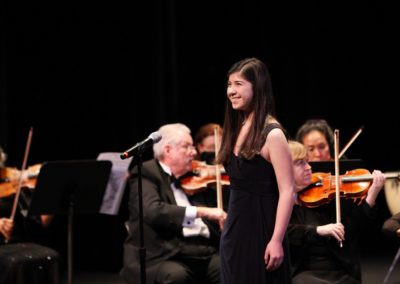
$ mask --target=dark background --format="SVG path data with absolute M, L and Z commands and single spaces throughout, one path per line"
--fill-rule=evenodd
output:
M 368 170 L 399 171 L 398 132 L 400 119 L 397 111 L 399 63 L 398 24 L 396 10 L 381 1 L 298 1 L 294 4 L 282 1 L 173 1 L 79 1 L 1 2 L 0 144 L 8 155 L 8 166 L 21 167 L 29 127 L 34 126 L 34 131 L 28 165 L 50 161 L 82 159 L 95 159 L 100 152 L 121 152 L 147 136 L 165 123 L 184 122 L 195 132 L 201 125 L 210 122 L 223 123 L 224 106 L 226 99 L 226 72 L 233 63 L 246 57 L 258 57 L 267 64 L 271 72 L 278 118 L 293 137 L 300 125 L 308 118 L 325 118 L 333 128 L 340 130 L 340 142 L 344 145 L 362 125 L 365 129 L 345 154 L 350 158 L 362 158 Z M 75 244 L 80 255 L 76 266 L 119 270 L 121 258 L 121 241 L 124 237 L 123 222 L 125 215 L 118 216 L 81 216 L 75 228 Z M 362 244 L 365 248 L 373 242 L 377 250 L 393 250 L 393 244 L 382 236 L 380 229 L 382 221 L 389 216 L 383 191 L 379 196 L 380 216 L 376 225 L 365 232 Z

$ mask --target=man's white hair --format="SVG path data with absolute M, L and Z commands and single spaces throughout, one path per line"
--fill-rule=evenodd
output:
M 168 124 L 161 126 L 158 130 L 162 137 L 160 141 L 160 142 L 157 143 L 153 145 L 153 152 L 154 158 L 155 158 L 159 160 L 163 158 L 163 150 L 164 146 L 168 144 L 175 145 L 179 144 L 182 140 L 185 134 L 190 134 L 191 130 L 185 125 L 181 123 L 174 123 L 172 124 Z

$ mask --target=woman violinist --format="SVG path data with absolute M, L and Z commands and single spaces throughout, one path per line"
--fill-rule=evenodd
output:
M 308 119 L 298 130 L 296 136 L 296 140 L 300 142 L 304 145 L 307 150 L 308 161 L 312 162 L 317 161 L 328 161 L 333 159 L 333 146 L 334 142 L 333 131 L 327 121 L 323 119 Z
M 0 200 L 0 240 L 9 240 L 13 231 L 14 226 L 14 222 L 10 218 L 4 217 L 2 216 L 8 216 L 4 214 L 3 213 L 3 207 L 6 207 L 3 200 L 1 198 Z M 0 148 L 0 170 L 4 170 L 5 166 L 6 155 L 1 147 Z
M 288 230 L 292 261 L 292 284 L 307 283 L 361 283 L 361 270 L 359 258 L 358 237 L 363 227 L 368 225 L 376 216 L 375 200 L 384 183 L 385 177 L 380 171 L 376 170 L 372 173 L 373 181 L 368 190 L 367 195 L 359 205 L 350 199 L 341 198 L 341 223 L 336 223 L 335 201 L 312 208 L 298 205 L 294 206 Z M 312 177 L 311 167 L 308 163 L 307 150 L 303 144 L 290 140 L 289 145 L 292 155 L 294 169 L 295 181 L 299 191 L 303 189 L 310 184 Z M 344 246 L 339 246 L 340 241 Z
M 216 142 L 215 135 L 215 129 L 217 129 L 217 134 L 220 142 L 222 135 L 222 128 L 219 124 L 215 123 L 210 123 L 203 125 L 199 128 L 195 134 L 194 139 L 194 143 L 197 151 L 197 155 L 195 159 L 201 161 L 205 161 L 206 163 L 211 165 L 215 163 L 215 140 Z
M 21 173 L 19 170 L 12 168 L 6 166 L 6 155 L 0 146 L 0 228 L 0 243 L 9 242 L 16 242 L 25 241 L 30 239 L 30 233 L 39 232 L 41 227 L 47 226 L 53 217 L 47 215 L 43 215 L 37 218 L 33 217 L 28 218 L 24 212 L 28 212 L 27 211 L 32 193 L 32 187 L 25 191 L 26 186 L 31 185 L 33 181 L 24 182 L 24 190 L 20 192 L 18 203 L 19 211 L 18 209 L 14 219 L 10 217 L 14 201 L 16 189 L 18 183 L 17 181 Z M 35 172 L 38 168 L 35 164 Z
M 206 172 L 204 182 L 211 181 L 203 187 L 198 189 L 192 194 L 188 191 L 185 190 L 189 196 L 189 198 L 192 203 L 212 207 L 217 207 L 216 179 L 215 153 L 216 146 L 215 141 L 221 141 L 222 133 L 222 127 L 216 123 L 208 123 L 201 126 L 196 132 L 194 136 L 194 142 L 197 152 L 196 160 L 193 162 L 194 172 L 198 171 L 201 173 Z M 228 188 L 225 186 L 222 191 L 222 207 L 226 212 L 229 198 L 229 190 L 224 190 Z M 222 185 L 226 185 L 229 184 L 228 177 L 224 174 L 221 181 Z M 186 178 L 181 181 L 183 189 L 185 187 Z M 220 169 L 224 169 L 221 166 Z M 217 137 L 214 135 L 217 134 Z
M 17 190 L 11 191 L 10 180 L 16 176 L 5 176 L 4 173 L 18 173 L 18 169 L 7 168 L 5 164 L 7 157 L 0 146 L 0 186 L 3 185 L 0 200 L 0 284 L 17 283 L 60 283 L 59 264 L 60 256 L 57 251 L 45 246 L 38 244 L 43 242 L 42 235 L 36 235 L 42 232 L 42 228 L 50 222 L 51 216 L 30 217 L 25 214 L 29 204 L 29 196 L 30 190 L 20 191 L 20 193 L 14 217 L 11 213 L 14 207 L 16 194 Z

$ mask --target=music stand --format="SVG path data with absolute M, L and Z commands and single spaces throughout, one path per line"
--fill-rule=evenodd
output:
M 56 214 L 68 214 L 68 220 L 68 284 L 72 284 L 72 245 L 73 215 L 77 213 L 82 214 L 99 213 L 103 198 L 104 193 L 109 177 L 112 164 L 108 161 L 84 160 L 78 160 L 76 161 L 63 161 L 47 162 L 42 165 L 39 173 L 35 190 L 33 194 L 29 210 L 29 215 Z
M 331 173 L 333 176 L 335 173 L 335 165 L 334 161 L 315 161 L 313 162 L 309 162 L 310 165 L 313 173 L 321 172 L 324 173 Z M 345 174 L 346 171 L 354 170 L 355 169 L 364 168 L 364 164 L 363 160 L 359 159 L 341 159 L 343 160 L 339 160 L 339 168 L 340 174 Z
M 399 248 L 393 261 L 384 279 L 384 284 L 388 283 L 390 277 L 393 271 L 393 270 L 397 263 L 400 257 L 400 248 Z

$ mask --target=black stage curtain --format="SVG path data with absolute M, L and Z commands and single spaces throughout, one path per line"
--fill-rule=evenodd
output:
M 195 131 L 203 124 L 213 121 L 222 124 L 226 97 L 226 72 L 233 63 L 245 57 L 255 56 L 266 62 L 271 72 L 278 117 L 292 136 L 300 125 L 308 118 L 324 118 L 335 128 L 339 129 L 343 146 L 361 126 L 365 127 L 362 134 L 346 153 L 349 158 L 362 158 L 370 171 L 376 168 L 386 171 L 399 170 L 398 142 L 393 137 L 400 123 L 397 106 L 393 101 L 397 95 L 398 67 L 399 63 L 395 9 L 379 2 L 341 1 L 333 3 L 317 1 L 286 4 L 279 1 L 168 1 L 117 2 L 99 1 L 90 3 L 85 1 L 60 2 L 48 1 L 19 3 L 7 0 L 2 2 L 1 32 L 0 127 L 0 142 L 9 157 L 9 166 L 21 166 L 29 126 L 35 127 L 28 164 L 34 164 L 48 161 L 96 158 L 100 152 L 121 152 L 147 136 L 162 124 L 181 121 Z M 383 208 L 382 219 L 388 215 L 383 201 Z

